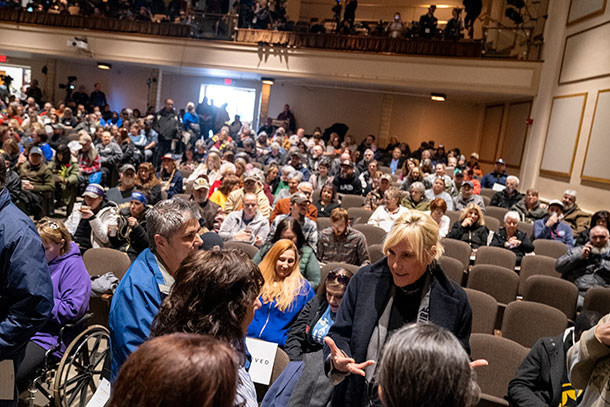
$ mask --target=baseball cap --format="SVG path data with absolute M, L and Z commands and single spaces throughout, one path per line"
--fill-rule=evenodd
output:
M 83 134 L 79 136 L 79 138 L 78 142 L 82 145 L 92 142 L 92 137 L 87 134 Z
M 454 174 L 454 178 L 457 177 L 464 177 L 464 175 L 463 171 L 459 170 L 457 170 Z
M 294 192 L 290 197 L 290 202 L 293 203 L 300 203 L 307 202 L 310 200 L 301 192 Z
M 474 185 L 472 181 L 468 180 L 462 183 L 462 187 L 465 186 L 469 186 L 470 188 L 474 188 Z
M 42 150 L 38 147 L 35 146 L 31 148 L 29 152 L 30 155 L 34 154 L 43 155 Z
M 505 165 L 505 162 L 502 158 L 498 158 L 496 161 L 496 163 L 502 163 L 500 164 Z
M 168 153 L 163 156 L 162 155 L 162 160 L 171 160 L 173 161 L 174 159 L 172 154 L 170 153 Z
M 471 153 L 470 157 L 473 157 L 477 160 L 479 160 L 479 154 L 475 152 Z
M 123 173 L 129 170 L 133 171 L 135 174 L 136 170 L 135 167 L 131 164 L 124 164 L 120 169 L 120 173 Z
M 224 244 L 222 238 L 215 232 L 206 232 L 200 236 L 202 241 L 202 245 L 200 246 L 200 250 L 208 251 L 213 249 L 217 247 L 223 250 Z
M 342 166 L 348 166 L 353 167 L 354 164 L 353 163 L 351 160 L 346 160 L 348 159 L 344 160 L 341 163 Z
M 193 185 L 193 189 L 195 190 L 199 190 L 204 189 L 209 190 L 210 188 L 209 182 L 204 178 L 198 178 L 194 181 Z
M 392 182 L 392 178 L 391 175 L 387 174 L 384 174 L 380 176 L 380 181 L 382 180 L 386 180 L 390 182 Z
M 83 192 L 83 196 L 89 197 L 94 199 L 99 197 L 103 197 L 105 194 L 104 189 L 98 184 L 88 184 L 86 188 L 84 194 Z
M 561 200 L 553 199 L 555 200 L 551 200 L 548 205 L 549 207 L 553 205 L 556 205 L 562 208 L 563 210 L 564 206 Z

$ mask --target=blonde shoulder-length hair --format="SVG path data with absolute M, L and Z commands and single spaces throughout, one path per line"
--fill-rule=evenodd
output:
M 276 301 L 278 309 L 283 312 L 288 309 L 299 294 L 304 284 L 304 279 L 299 269 L 299 261 L 298 250 L 296 246 L 292 241 L 285 239 L 281 239 L 275 243 L 260 263 L 259 267 L 264 279 L 264 283 L 261 292 L 261 296 L 263 303 L 267 303 Z M 292 250 L 295 255 L 295 260 L 293 268 L 289 275 L 282 280 L 277 281 L 276 276 L 276 265 L 280 256 L 288 250 Z
M 459 220 L 460 222 L 464 220 L 467 216 L 470 211 L 475 210 L 478 214 L 478 219 L 477 224 L 481 225 L 485 225 L 485 221 L 484 216 L 480 207 L 475 203 L 470 203 L 464 208 L 460 214 Z
M 417 259 L 420 264 L 427 265 L 440 259 L 444 251 L 443 247 L 440 241 L 438 224 L 433 218 L 421 211 L 411 210 L 402 215 L 395 221 L 391 230 L 384 243 L 383 252 L 387 257 L 389 249 L 404 241 L 408 242 Z

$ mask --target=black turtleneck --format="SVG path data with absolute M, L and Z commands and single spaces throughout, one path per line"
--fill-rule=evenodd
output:
M 404 287 L 396 287 L 394 295 L 388 330 L 388 333 L 400 328 L 408 323 L 413 323 L 417 321 L 418 312 L 422 296 L 422 292 L 429 272 L 427 270 L 417 281 Z

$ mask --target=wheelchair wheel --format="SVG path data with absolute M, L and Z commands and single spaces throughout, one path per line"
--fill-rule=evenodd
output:
M 98 384 L 102 377 L 102 371 L 106 358 L 110 357 L 110 342 L 109 331 L 101 325 L 94 325 L 89 327 L 74 339 L 67 348 L 57 369 L 53 386 L 53 391 L 56 407 L 85 407 L 95 392 Z

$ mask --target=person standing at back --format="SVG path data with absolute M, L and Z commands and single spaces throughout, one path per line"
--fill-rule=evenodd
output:
M 0 279 L 2 283 L 0 287 L 0 360 L 17 372 L 23 359 L 26 345 L 33 334 L 45 323 L 53 308 L 53 288 L 42 242 L 31 220 L 12 203 L 9 192 L 5 187 L 6 169 L 4 158 L 0 155 Z M 13 400 L 0 400 L 0 407 L 13 407 L 17 405 L 18 392 L 16 388 Z M 4 372 L 5 366 L 0 364 L 0 371 Z

